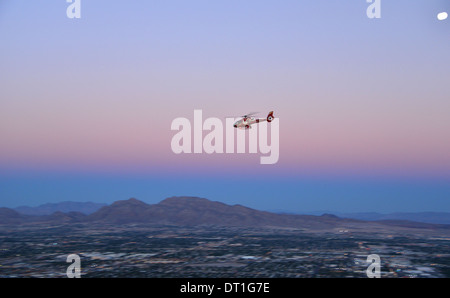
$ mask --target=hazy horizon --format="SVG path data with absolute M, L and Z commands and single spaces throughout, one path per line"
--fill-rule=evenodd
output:
M 284 209 L 261 209 L 251 208 L 257 210 L 283 214 L 294 214 L 315 215 L 332 214 L 336 215 L 349 214 L 377 214 L 382 215 L 397 214 L 408 214 L 431 213 L 439 214 L 442 213 L 450 213 L 450 212 L 440 211 L 430 211 L 402 212 L 378 212 L 370 211 L 348 212 L 328 210 L 325 209 L 321 210 L 313 210 L 299 211 Z M 126 201 L 134 199 L 145 203 L 151 205 L 158 204 L 166 199 L 175 197 L 178 198 L 197 198 L 206 199 L 210 201 L 215 202 L 224 203 L 220 201 L 210 200 L 208 198 L 189 196 L 174 196 L 162 199 L 156 202 L 146 202 L 148 201 L 132 197 L 115 201 L 109 202 L 82 201 L 59 201 L 43 203 L 39 203 L 32 205 L 24 205 L 8 207 L 5 208 L 16 209 L 24 207 L 27 208 L 35 208 L 69 203 L 70 204 L 74 203 L 83 205 L 84 204 L 94 204 L 100 206 L 109 206 L 115 202 L 120 201 Z M 1 208 L 6 206 L 0 206 Z

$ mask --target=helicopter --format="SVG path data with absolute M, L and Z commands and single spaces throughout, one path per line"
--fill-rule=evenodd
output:
M 253 124 L 265 121 L 269 122 L 269 123 L 273 121 L 275 118 L 273 114 L 273 111 L 270 111 L 266 118 L 257 118 L 253 117 L 253 116 L 258 113 L 250 113 L 240 117 L 242 117 L 243 118 L 235 122 L 233 126 L 236 128 L 243 129 L 251 129 Z

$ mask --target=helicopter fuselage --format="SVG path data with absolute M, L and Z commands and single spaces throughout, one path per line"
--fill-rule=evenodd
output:
M 246 129 L 251 129 L 251 125 L 261 122 L 266 121 L 268 120 L 265 118 L 264 118 L 245 117 L 244 118 L 235 122 L 234 125 L 235 128 Z
M 233 126 L 236 128 L 243 129 L 251 129 L 252 125 L 256 123 L 265 122 L 263 121 L 272 122 L 274 118 L 273 111 L 270 111 L 266 118 L 255 118 L 248 115 L 244 116 L 243 117 L 243 118 L 235 122 Z

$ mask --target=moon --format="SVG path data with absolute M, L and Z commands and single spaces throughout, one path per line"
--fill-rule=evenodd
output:
M 437 15 L 438 20 L 442 21 L 443 20 L 447 19 L 448 17 L 448 13 L 446 12 L 442 12 Z

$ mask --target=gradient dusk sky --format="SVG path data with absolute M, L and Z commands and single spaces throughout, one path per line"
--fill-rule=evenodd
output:
M 66 0 L 0 0 L 0 208 L 64 201 L 89 201 L 109 203 L 132 196 L 151 204 L 173 195 L 199 196 L 231 204 L 240 204 L 259 209 L 298 212 L 325 210 L 344 212 L 450 211 L 450 20 L 439 21 L 436 16 L 440 11 L 450 12 L 450 0 L 408 0 L 382 1 L 382 19 L 369 19 L 365 13 L 369 4 L 364 0 L 282 0 L 208 0 L 127 1 L 81 0 L 81 19 L 66 18 Z M 193 120 L 194 109 L 202 109 L 204 117 L 224 117 L 258 110 L 263 117 L 272 109 L 280 122 L 280 159 L 276 165 L 259 165 L 259 154 L 173 154 L 170 145 L 174 132 L 170 130 L 172 120 L 180 116 Z

